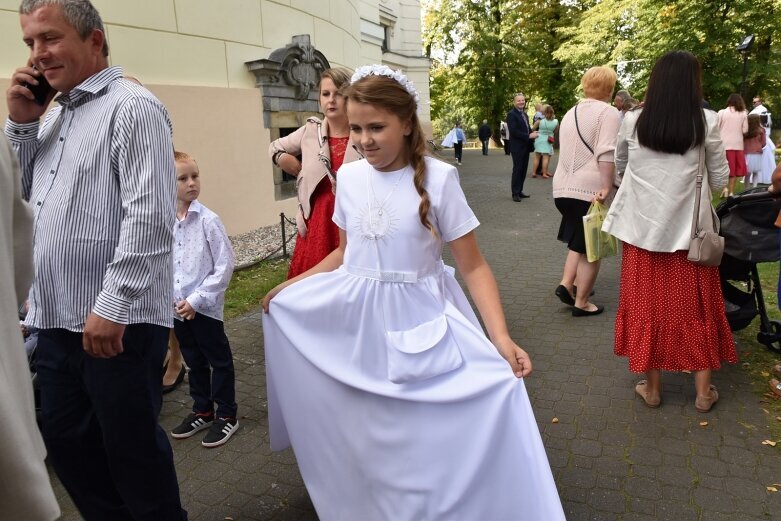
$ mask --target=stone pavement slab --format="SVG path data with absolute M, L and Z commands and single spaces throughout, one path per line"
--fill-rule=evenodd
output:
M 781 482 L 781 453 L 760 443 L 767 438 L 766 419 L 745 373 L 737 366 L 726 366 L 713 377 L 722 398 L 708 415 L 695 412 L 692 376 L 665 373 L 661 408 L 649 409 L 632 393 L 637 376 L 629 372 L 627 360 L 613 355 L 613 329 L 618 293 L 620 258 L 605 259 L 592 300 L 607 307 L 604 315 L 576 319 L 552 292 L 559 282 L 567 247 L 555 240 L 560 220 L 551 196 L 551 180 L 528 178 L 524 190 L 532 198 L 513 203 L 509 189 L 511 160 L 499 150 L 491 150 L 488 157 L 467 149 L 459 171 L 466 196 L 482 224 L 477 232 L 480 245 L 498 280 L 511 334 L 531 355 L 535 371 L 526 382 L 568 520 L 599 520 L 742 521 L 781 520 L 781 494 L 767 493 L 766 486 Z M 236 360 L 237 390 L 241 428 L 229 443 L 213 450 L 200 447 L 200 437 L 172 441 L 184 504 L 194 521 L 249 520 L 317 520 L 291 451 L 272 453 L 269 448 L 260 310 L 226 324 Z M 165 397 L 160 422 L 167 431 L 189 412 L 190 401 L 184 386 Z M 67 521 L 80 519 L 55 476 L 56 489 Z M 449 161 L 453 152 L 443 151 Z

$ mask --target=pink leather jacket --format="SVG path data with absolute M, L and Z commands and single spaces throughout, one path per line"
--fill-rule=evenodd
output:
M 303 126 L 291 134 L 273 141 L 269 147 L 269 155 L 272 159 L 276 153 L 282 151 L 295 156 L 301 155 L 302 167 L 296 181 L 299 207 L 296 218 L 297 228 L 302 237 L 306 236 L 307 232 L 306 222 L 310 217 L 312 205 L 311 197 L 321 180 L 326 176 L 330 179 L 334 192 L 336 188 L 336 181 L 331 172 L 330 150 L 328 143 L 328 122 L 311 116 Z M 357 160 L 363 157 L 349 140 L 342 164 Z

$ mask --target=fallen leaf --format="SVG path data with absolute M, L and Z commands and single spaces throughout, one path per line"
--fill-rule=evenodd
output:
M 769 440 L 765 440 L 761 443 L 764 445 L 768 445 L 774 447 L 777 445 L 777 442 Z
M 765 371 L 762 371 L 760 374 L 764 377 L 766 378 L 770 376 L 770 373 Z
M 762 411 L 766 414 L 770 414 L 770 412 L 766 409 L 762 408 Z
M 771 486 L 777 487 L 781 487 L 781 484 L 776 483 L 772 483 L 774 484 L 771 484 Z
M 777 421 L 781 421 L 781 416 L 777 416 L 776 419 Z
M 702 421 L 698 424 L 702 427 L 708 426 L 708 421 Z
M 772 493 L 778 492 L 778 489 L 775 487 L 771 486 L 767 486 L 766 488 L 768 492 L 774 492 Z
M 559 423 L 559 419 L 556 417 L 555 416 L 552 420 L 552 423 Z
M 691 374 L 691 371 L 687 370 L 683 370 L 680 372 L 687 374 Z

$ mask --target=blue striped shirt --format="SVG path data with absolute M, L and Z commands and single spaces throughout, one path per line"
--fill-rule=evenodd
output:
M 90 311 L 119 324 L 148 323 L 171 327 L 172 273 L 171 254 L 175 216 L 175 172 L 170 120 L 164 107 L 148 90 L 122 78 L 122 68 L 111 67 L 94 74 L 69 92 L 55 98 L 60 106 L 49 111 L 39 130 L 39 122 L 18 125 L 9 119 L 4 131 L 17 152 L 23 173 L 23 194 L 34 208 L 34 254 L 35 280 L 30 293 L 30 307 L 26 322 L 37 328 L 60 328 L 81 332 Z

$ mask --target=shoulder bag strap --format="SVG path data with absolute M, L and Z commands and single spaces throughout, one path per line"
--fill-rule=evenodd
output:
M 592 155 L 594 154 L 594 150 L 593 149 L 586 141 L 582 135 L 579 128 L 577 113 L 577 104 L 574 109 L 574 114 L 576 126 L 576 129 L 580 138 L 584 145 L 585 145 Z
M 702 152 L 703 146 L 700 146 L 698 153 L 698 163 L 696 179 L 695 200 L 694 210 L 691 229 L 691 237 L 693 238 L 697 236 L 700 230 L 699 217 L 699 213 L 701 202 L 701 191 L 703 182 L 702 159 Z

